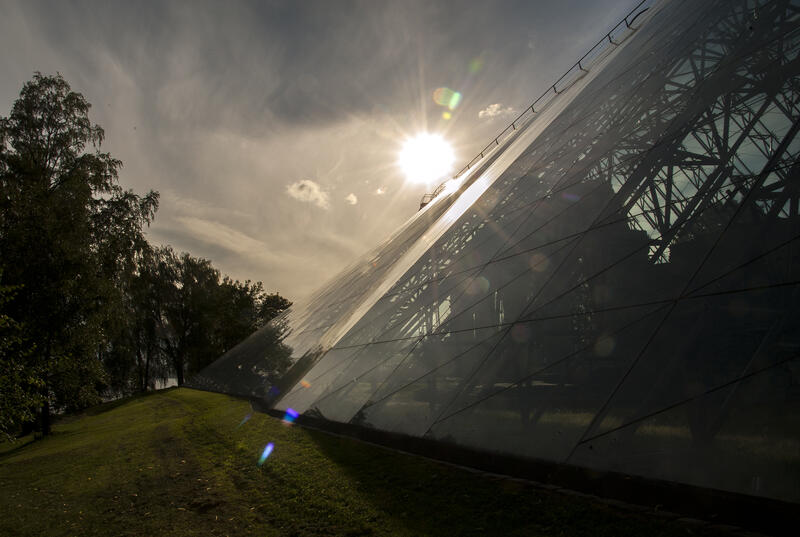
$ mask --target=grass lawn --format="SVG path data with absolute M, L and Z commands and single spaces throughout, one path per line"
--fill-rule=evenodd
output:
M 537 488 L 527 483 L 487 476 L 286 424 L 257 412 L 243 424 L 251 409 L 245 400 L 187 389 L 173 389 L 97 407 L 81 415 L 64 418 L 55 426 L 53 435 L 43 440 L 0 444 L 0 535 L 28 536 L 93 535 L 111 536 L 256 535 L 260 536 L 363 535 L 546 535 L 671 536 L 712 533 L 658 517 L 636 514 L 586 499 Z M 267 442 L 276 447 L 261 467 L 256 464 Z

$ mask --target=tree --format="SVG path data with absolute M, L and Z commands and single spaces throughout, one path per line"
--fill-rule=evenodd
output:
M 153 388 L 157 378 L 165 378 L 169 376 L 167 364 L 161 346 L 163 306 L 165 296 L 171 283 L 161 272 L 162 266 L 159 250 L 148 246 L 143 250 L 136 267 L 126 280 L 124 289 L 122 306 L 113 328 L 109 333 L 109 340 L 104 355 L 104 362 L 108 372 L 110 395 L 115 396 L 128 395 L 137 392 L 143 392 Z
M 208 365 L 290 306 L 291 302 L 277 294 L 265 294 L 261 281 L 253 284 L 250 280 L 241 283 L 226 276 L 221 281 L 219 271 L 212 266 L 209 260 L 192 257 L 188 252 L 177 256 L 170 247 L 159 249 L 159 276 L 162 280 L 160 286 L 162 299 L 160 320 L 161 348 L 171 363 L 179 385 L 183 385 L 186 374 L 193 374 Z
M 2 374 L 0 378 L 0 435 L 13 439 L 13 434 L 23 423 L 32 421 L 35 412 L 41 403 L 40 393 L 42 384 L 39 372 L 26 362 L 34 349 L 24 340 L 22 328 L 19 324 L 3 312 L 5 306 L 13 296 L 14 288 L 0 284 L 0 370 Z
M 259 292 L 258 298 L 259 308 L 257 320 L 258 327 L 264 326 L 290 307 L 293 303 L 277 293 L 267 294 L 262 294 Z M 258 281 L 258 286 L 262 285 Z
M 117 182 L 121 162 L 100 150 L 104 135 L 102 128 L 89 122 L 89 104 L 81 94 L 73 92 L 61 75 L 45 76 L 38 73 L 25 85 L 8 118 L 0 118 L 0 264 L 8 284 L 19 286 L 17 296 L 8 303 L 11 316 L 21 323 L 25 337 L 36 345 L 26 362 L 40 374 L 42 406 L 40 412 L 42 433 L 49 434 L 51 406 L 70 410 L 95 403 L 106 376 L 101 359 L 108 331 L 114 331 L 115 315 L 123 301 L 124 282 L 135 270 L 137 257 L 147 245 L 141 228 L 151 222 L 158 207 L 158 194 L 152 191 L 142 197 L 121 188 Z
M 51 410 L 76 410 L 98 402 L 103 389 L 118 395 L 149 389 L 157 376 L 166 376 L 168 365 L 183 385 L 184 376 L 200 370 L 291 305 L 289 301 L 277 294 L 264 294 L 262 283 L 240 282 L 221 276 L 209 261 L 186 254 L 176 255 L 170 247 L 152 248 L 144 238 L 143 228 L 151 223 L 158 207 L 158 194 L 152 191 L 141 197 L 118 186 L 119 161 L 100 150 L 105 133 L 88 119 L 90 104 L 61 77 L 36 74 L 23 88 L 8 117 L 0 119 L 0 269 L 5 287 L 0 288 L 0 388 L 0 426 L 6 434 L 37 412 L 42 433 L 49 434 Z M 288 357 L 280 342 L 281 330 L 275 330 L 275 371 L 285 367 Z
M 262 282 L 252 282 L 248 279 L 243 283 L 225 276 L 218 289 L 215 310 L 218 317 L 217 322 L 215 348 L 216 357 L 226 352 L 257 330 L 264 326 L 283 311 L 289 308 L 293 303 L 277 293 L 268 294 L 264 291 Z M 209 362 L 198 364 L 195 370 L 199 370 Z
M 170 360 L 179 385 L 183 384 L 188 364 L 200 361 L 202 356 L 212 352 L 212 334 L 214 322 L 215 291 L 219 284 L 219 272 L 213 268 L 209 260 L 191 257 L 187 252 L 177 256 L 169 246 L 161 250 L 161 274 L 168 279 L 164 283 L 165 298 L 162 319 L 162 348 Z
M 187 253 L 177 254 L 169 246 L 145 249 L 127 286 L 120 320 L 104 354 L 111 390 L 115 396 L 151 389 L 154 378 L 164 378 L 168 371 L 182 385 L 187 376 L 199 371 L 263 326 L 292 304 L 277 293 L 265 294 L 261 282 L 240 282 L 219 274 L 209 260 L 194 257 Z M 272 350 L 274 376 L 287 367 L 290 356 L 281 345 L 282 331 L 277 327 L 263 345 Z

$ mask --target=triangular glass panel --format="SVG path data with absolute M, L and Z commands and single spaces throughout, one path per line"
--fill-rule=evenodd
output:
M 657 332 L 593 426 L 589 434 L 601 434 L 625 423 L 678 403 L 685 398 L 695 396 L 714 386 L 721 385 L 797 354 L 800 350 L 800 312 L 798 306 L 799 293 L 787 294 L 780 289 L 754 291 L 742 296 L 737 294 L 685 299 L 676 304 Z
M 502 334 L 494 330 L 487 338 L 488 330 L 477 331 L 485 339 L 475 341 L 476 336 L 470 333 L 453 334 L 439 338 L 426 338 L 428 343 L 424 351 L 416 349 L 405 363 L 399 365 L 396 370 L 373 396 L 371 401 L 353 419 L 353 423 L 385 430 L 418 436 L 423 435 L 464 382 L 499 340 Z
M 793 469 L 797 466 L 797 417 L 800 413 L 799 399 L 789 397 L 785 384 L 786 376 L 800 373 L 800 359 L 794 357 L 753 372 L 739 381 L 734 380 L 691 394 L 686 394 L 670 406 L 660 408 L 636 420 L 619 422 L 606 432 L 586 436 L 575 448 L 567 462 L 592 469 L 638 475 L 661 480 L 680 481 L 694 485 L 744 494 L 770 497 L 792 502 L 800 502 L 800 481 Z

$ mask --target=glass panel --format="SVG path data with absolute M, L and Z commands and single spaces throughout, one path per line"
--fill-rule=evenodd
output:
M 705 294 L 740 289 L 778 285 L 798 281 L 800 272 L 800 233 L 796 232 L 797 222 L 779 231 L 776 227 L 784 227 L 781 220 L 772 225 L 732 227 L 724 236 L 691 284 L 693 294 Z
M 358 353 L 362 351 L 364 347 L 355 347 L 344 349 L 333 349 L 327 352 L 311 370 L 307 372 L 299 382 L 293 387 L 291 391 L 278 402 L 275 407 L 282 410 L 291 408 L 301 413 L 306 411 L 316 399 L 322 395 L 340 375 L 342 368 L 346 367 L 349 362 L 353 360 Z
M 699 486 L 769 497 L 795 502 L 800 501 L 800 442 L 796 433 L 800 428 L 800 400 L 797 396 L 800 383 L 800 360 L 794 358 L 776 363 L 754 373 L 740 381 L 708 388 L 692 396 L 687 395 L 673 405 L 656 411 L 633 422 L 623 422 L 607 432 L 588 437 L 580 443 L 568 462 L 576 465 L 660 479 L 675 480 Z
M 694 235 L 690 240 L 672 245 L 668 262 L 658 262 L 652 258 L 653 248 L 662 235 L 652 229 L 650 234 L 643 230 L 631 229 L 631 218 L 595 228 L 584 234 L 573 251 L 561 264 L 533 301 L 527 313 L 528 318 L 541 308 L 559 299 L 564 295 L 583 286 L 589 294 L 601 296 L 609 295 L 616 304 L 633 305 L 668 300 L 681 294 L 713 245 L 717 235 L 712 232 Z
M 617 317 L 617 330 L 602 334 L 589 328 L 592 319 L 583 316 L 555 321 L 530 323 L 531 333 L 512 333 L 496 348 L 479 373 L 471 379 L 456 401 L 431 428 L 431 436 L 494 451 L 500 449 L 514 454 L 559 461 L 565 459 L 643 348 L 649 334 L 657 325 L 663 314 L 663 307 L 658 311 L 638 309 Z
M 494 331 L 490 334 L 485 330 L 477 332 L 482 336 L 490 335 L 484 339 L 477 339 L 471 334 L 450 334 L 435 338 L 426 338 L 427 345 L 425 349 L 417 348 L 406 362 L 402 364 L 373 397 L 374 402 L 366 406 L 352 422 L 389 431 L 422 436 L 444 409 L 448 401 L 455 395 L 462 384 L 498 342 L 502 334 Z
M 788 294 L 779 289 L 749 292 L 745 295 L 734 294 L 683 300 L 672 310 L 650 345 L 638 360 L 589 434 L 600 434 L 618 427 L 620 423 L 626 423 L 704 392 L 712 387 L 720 385 L 796 354 L 800 349 L 800 319 L 797 300 L 800 296 L 796 291 Z
M 517 319 L 532 298 L 574 246 L 572 240 L 561 241 L 521 254 L 508 257 L 491 263 L 472 279 L 461 294 L 449 296 L 451 315 L 441 323 L 439 331 L 458 331 L 507 324 Z
M 436 372 L 445 365 L 458 361 L 453 370 L 458 372 L 460 376 L 471 374 L 473 370 L 464 370 L 462 356 L 478 347 L 484 348 L 488 351 L 492 347 L 486 348 L 487 342 L 497 342 L 501 333 L 496 327 L 458 332 L 449 332 L 425 337 L 412 350 L 406 358 L 386 380 L 373 396 L 372 401 L 378 401 L 407 385 L 417 381 L 432 372 Z
M 606 359 L 613 360 L 617 355 L 619 349 L 645 342 L 667 310 L 662 306 L 644 306 L 606 312 L 600 316 L 593 314 L 579 314 L 519 323 L 503 329 L 503 340 L 484 361 L 476 372 L 462 388 L 456 398 L 449 405 L 445 416 L 452 414 L 503 391 L 507 384 L 526 381 L 531 375 L 540 374 L 547 375 L 550 368 L 560 367 L 562 362 L 579 353 L 585 352 L 596 355 L 600 360 Z
M 462 293 L 457 289 L 464 289 L 480 268 L 476 268 L 465 272 L 460 272 L 434 280 L 429 280 L 418 287 L 401 294 L 383 297 L 370 311 L 336 346 L 345 346 L 362 342 L 370 342 L 416 336 L 432 331 L 439 323 L 438 307 L 452 293 Z
M 368 401 L 370 397 L 416 345 L 418 340 L 414 339 L 367 345 L 347 367 L 341 368 L 341 373 L 328 389 L 313 405 L 312 412 L 333 421 L 347 422 Z

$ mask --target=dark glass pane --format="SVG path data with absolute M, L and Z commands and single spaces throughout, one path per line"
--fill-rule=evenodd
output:
M 420 436 L 424 434 L 476 368 L 497 343 L 502 335 L 495 330 L 482 330 L 475 333 L 449 334 L 424 339 L 425 347 L 417 346 L 404 364 L 399 365 L 396 370 L 373 396 L 373 401 L 368 405 L 353 419 L 354 423 L 391 431 Z
M 587 467 L 688 483 L 699 486 L 796 502 L 800 500 L 800 475 L 797 471 L 800 455 L 797 432 L 800 427 L 800 400 L 797 396 L 800 383 L 800 361 L 795 359 L 776 363 L 741 380 L 683 397 L 679 402 L 633 422 L 621 422 L 607 432 L 585 438 L 567 462 Z
M 330 385 L 326 393 L 316 400 L 312 406 L 315 413 L 331 420 L 345 422 L 349 421 L 386 379 L 406 358 L 410 350 L 414 348 L 418 340 L 404 340 L 392 342 L 371 344 L 345 367 L 340 368 L 340 374 Z
M 694 397 L 708 390 L 795 355 L 800 349 L 800 318 L 797 299 L 800 293 L 786 293 L 782 290 L 760 290 L 741 295 L 735 294 L 682 300 L 670 312 L 653 339 L 624 380 L 590 434 L 599 434 L 636 419 L 675 404 L 688 397 Z

